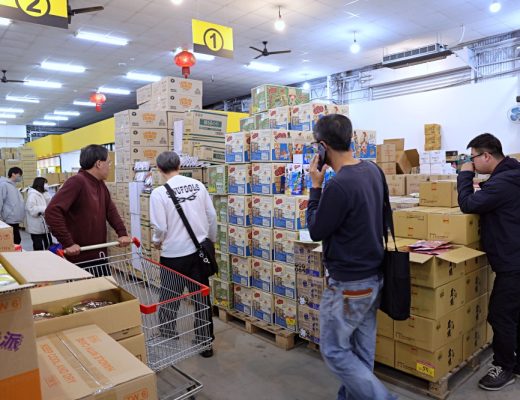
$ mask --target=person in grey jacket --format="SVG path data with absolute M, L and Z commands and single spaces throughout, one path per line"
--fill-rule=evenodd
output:
M 21 244 L 21 239 L 19 225 L 24 219 L 25 215 L 25 209 L 23 197 L 15 184 L 21 182 L 23 173 L 22 169 L 18 167 L 11 167 L 8 172 L 8 178 L 0 177 L 0 219 L 9 225 L 13 228 L 14 244 Z

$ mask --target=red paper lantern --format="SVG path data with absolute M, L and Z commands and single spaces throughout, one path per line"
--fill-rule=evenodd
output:
M 102 106 L 106 101 L 106 97 L 104 94 L 100 93 L 93 93 L 90 97 L 90 102 L 92 102 L 96 104 L 96 111 L 99 112 L 101 111 L 102 107 Z
M 186 50 L 184 50 L 180 52 L 175 56 L 174 61 L 176 65 L 182 68 L 182 73 L 185 78 L 189 78 L 188 77 L 190 73 L 190 67 L 194 66 L 196 62 L 196 59 L 194 55 L 190 52 Z

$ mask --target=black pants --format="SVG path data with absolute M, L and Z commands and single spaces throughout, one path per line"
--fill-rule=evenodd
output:
M 180 306 L 181 302 L 177 301 L 161 306 L 159 310 L 159 321 L 161 324 L 160 332 L 166 336 L 176 336 L 180 333 L 195 328 L 195 334 L 197 339 L 203 339 L 207 335 L 201 327 L 209 322 L 209 332 L 213 341 L 214 337 L 214 330 L 212 318 L 212 310 L 210 296 L 201 296 L 200 294 L 194 296 L 196 317 L 194 327 L 189 327 L 182 323 L 182 332 L 177 332 L 177 312 Z M 202 273 L 200 265 L 201 262 L 197 252 L 187 256 L 175 258 L 170 258 L 160 257 L 161 264 L 182 274 L 204 285 L 209 286 L 209 280 L 207 274 Z M 165 269 L 161 269 L 161 282 L 160 301 L 166 301 L 174 297 L 180 296 L 184 291 L 186 287 L 190 293 L 200 290 L 199 286 L 193 283 L 188 282 L 184 279 L 171 279 L 172 275 Z M 201 313 L 202 304 L 210 307 Z
M 507 371 L 512 371 L 516 364 L 520 365 L 520 267 L 518 272 L 509 272 L 497 273 L 490 299 L 489 307 L 488 320 L 493 330 L 493 338 L 494 364 L 500 366 Z
M 37 251 L 38 250 L 47 250 L 52 242 L 51 235 L 49 234 L 31 234 L 31 238 L 33 243 L 33 250 Z
M 21 244 L 21 238 L 19 224 L 7 224 L 10 225 L 13 229 L 13 234 L 14 244 L 18 244 L 17 245 Z

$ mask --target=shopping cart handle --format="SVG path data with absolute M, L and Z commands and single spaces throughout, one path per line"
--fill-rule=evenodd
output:
M 81 252 L 86 251 L 99 249 L 118 246 L 120 242 L 116 241 L 112 241 L 114 242 L 103 243 L 94 245 L 83 246 L 79 248 Z M 133 237 L 131 241 L 138 248 L 142 247 L 141 246 L 140 240 L 135 237 Z M 64 257 L 66 253 L 65 250 L 67 249 L 58 249 L 57 251 L 56 249 L 56 254 L 61 257 Z
M 141 246 L 141 243 L 139 239 L 135 237 L 132 238 L 132 243 L 138 248 L 142 247 Z

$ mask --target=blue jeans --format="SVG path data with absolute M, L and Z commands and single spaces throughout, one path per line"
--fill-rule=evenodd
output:
M 380 291 L 383 285 L 383 279 L 376 275 L 369 278 L 357 281 L 341 282 L 329 278 L 329 284 L 322 297 L 320 308 L 320 342 L 321 352 L 328 367 L 335 373 L 342 383 L 338 393 L 337 400 L 386 400 L 394 399 L 398 397 L 391 394 L 373 373 L 376 337 L 376 314 L 380 301 Z

